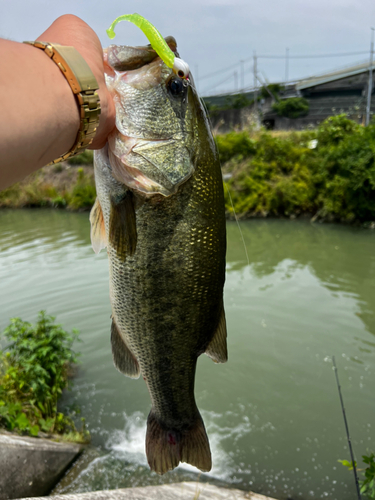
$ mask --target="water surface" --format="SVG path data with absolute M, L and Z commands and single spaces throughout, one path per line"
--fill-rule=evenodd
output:
M 235 223 L 228 223 L 228 250 L 225 301 L 228 329 L 229 363 L 218 366 L 205 356 L 199 358 L 196 381 L 196 399 L 206 424 L 213 455 L 213 470 L 199 479 L 263 493 L 277 498 L 350 500 L 356 496 L 352 475 L 336 460 L 349 458 L 339 400 L 330 358 L 334 354 L 336 358 L 355 452 L 358 458 L 369 449 L 374 450 L 375 318 L 375 233 L 368 230 L 298 221 L 255 220 L 241 223 L 249 260 L 248 264 L 241 236 Z M 76 347 L 82 354 L 74 389 L 64 397 L 63 405 L 80 404 L 92 436 L 92 448 L 56 489 L 60 492 L 78 492 L 197 479 L 198 470 L 185 465 L 161 477 L 149 471 L 144 452 L 145 427 L 150 401 L 144 381 L 127 379 L 113 368 L 110 346 L 110 309 L 108 289 L 108 265 L 106 253 L 95 255 L 90 247 L 88 214 L 48 210 L 1 210 L 0 215 L 0 329 L 4 328 L 12 316 L 35 322 L 38 311 L 44 309 L 68 329 L 79 328 L 82 340 Z

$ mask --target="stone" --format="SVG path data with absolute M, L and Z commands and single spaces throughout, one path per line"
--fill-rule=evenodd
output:
M 161 500 L 192 500 L 196 499 L 201 500 L 274 500 L 274 499 L 255 493 L 242 491 L 237 489 L 221 488 L 208 483 L 188 482 L 169 484 L 159 486 L 151 486 L 92 492 L 86 493 L 50 496 L 47 500 Z M 22 499 L 25 500 L 46 500 L 34 498 L 32 499 Z
M 82 451 L 83 445 L 55 442 L 48 439 L 35 438 L 16 435 L 4 432 L 0 434 L 0 500 L 5 500 L 23 497 L 31 497 L 47 495 L 57 483 L 68 467 Z

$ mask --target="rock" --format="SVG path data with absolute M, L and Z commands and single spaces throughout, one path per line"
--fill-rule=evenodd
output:
M 192 500 L 196 499 L 203 500 L 275 500 L 259 494 L 233 489 L 220 488 L 209 483 L 187 482 L 168 484 L 160 486 L 151 486 L 112 490 L 91 492 L 87 493 L 50 496 L 47 500 L 161 500 Z M 33 499 L 22 499 L 25 500 L 39 500 L 35 498 Z
M 56 484 L 67 468 L 81 452 L 84 447 L 76 444 L 55 442 L 45 439 L 20 436 L 9 433 L 0 433 L 0 500 L 15 499 L 15 498 L 47 495 Z

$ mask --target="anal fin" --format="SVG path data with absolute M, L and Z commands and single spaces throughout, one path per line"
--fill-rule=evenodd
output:
M 111 333 L 111 338 L 112 352 L 114 364 L 117 369 L 122 373 L 127 376 L 131 378 L 139 378 L 140 374 L 140 368 L 138 362 L 129 349 L 122 338 L 119 332 L 116 324 L 112 318 Z
M 109 226 L 109 240 L 111 244 L 116 250 L 117 256 L 124 262 L 127 256 L 132 256 L 136 249 L 137 240 L 136 219 L 134 204 L 134 197 L 132 191 L 127 191 L 119 202 L 111 198 L 111 206 Z
M 225 314 L 223 306 L 218 326 L 215 332 L 211 341 L 206 349 L 205 354 L 211 358 L 217 363 L 224 363 L 228 360 L 227 343 L 227 334 Z
M 93 249 L 96 254 L 100 252 L 100 250 L 107 246 L 107 239 L 105 229 L 104 219 L 102 209 L 98 198 L 97 198 L 92 208 L 90 213 L 91 233 L 91 240 Z

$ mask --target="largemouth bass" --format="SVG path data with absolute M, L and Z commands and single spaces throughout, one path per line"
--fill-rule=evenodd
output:
M 227 361 L 226 328 L 223 301 L 225 269 L 226 235 L 222 176 L 216 148 L 205 112 L 195 90 L 192 77 L 184 81 L 172 72 L 149 46 L 132 48 L 113 45 L 105 50 L 106 82 L 116 104 L 116 128 L 109 138 L 105 148 L 95 153 L 94 161 L 97 199 L 90 215 L 92 244 L 96 253 L 106 246 L 109 259 L 112 317 L 111 338 L 114 363 L 118 370 L 129 377 L 138 378 L 141 374 L 148 387 L 152 404 L 147 423 L 146 451 L 149 467 L 160 475 L 174 468 L 181 462 L 188 462 L 203 471 L 211 470 L 211 453 L 205 428 L 194 398 L 194 384 L 197 359 L 203 352 L 219 363 Z M 176 54 L 176 42 L 171 36 L 166 41 Z

